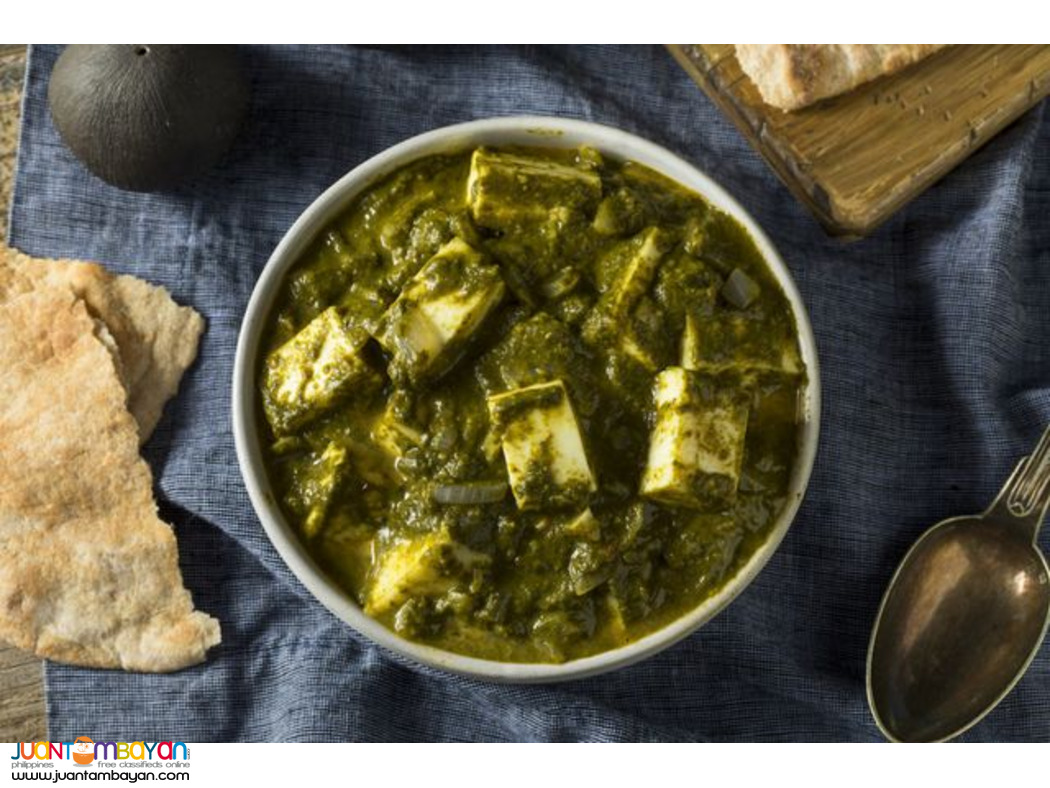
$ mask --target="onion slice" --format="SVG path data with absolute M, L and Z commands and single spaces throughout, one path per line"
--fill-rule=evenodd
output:
M 739 268 L 734 268 L 730 274 L 722 288 L 721 293 L 727 302 L 740 309 L 745 309 L 750 306 L 758 296 L 760 291 L 759 286 L 752 278 Z
M 439 485 L 433 489 L 433 498 L 436 503 L 448 505 L 470 505 L 496 503 L 500 501 L 505 497 L 509 487 L 506 481 L 498 482 L 481 482 L 461 484 Z

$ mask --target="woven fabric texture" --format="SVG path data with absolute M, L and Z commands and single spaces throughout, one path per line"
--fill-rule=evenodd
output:
M 164 285 L 208 319 L 200 356 L 147 448 L 162 513 L 177 531 L 185 578 L 199 607 L 222 621 L 224 641 L 204 665 L 172 675 L 132 675 L 48 665 L 46 675 L 51 740 L 87 734 L 100 740 L 878 740 L 865 700 L 864 673 L 868 635 L 884 587 L 907 548 L 932 522 L 982 509 L 1050 420 L 1050 122 L 1038 106 L 867 239 L 850 245 L 827 237 L 739 134 L 660 47 L 482 48 L 259 47 L 242 50 L 253 88 L 251 110 L 238 141 L 222 165 L 178 192 L 146 195 L 121 192 L 92 177 L 59 141 L 47 107 L 47 80 L 60 48 L 40 46 L 31 52 L 10 242 L 33 255 L 93 259 Z M 791 269 L 808 305 L 818 341 L 824 392 L 822 439 L 808 495 L 786 540 L 757 580 L 714 621 L 676 646 L 634 667 L 592 679 L 550 686 L 500 686 L 407 666 L 356 636 L 311 597 L 282 564 L 255 517 L 238 471 L 230 425 L 231 373 L 239 325 L 256 278 L 284 231 L 318 194 L 353 166 L 409 136 L 450 123 L 512 113 L 572 116 L 617 126 L 667 146 L 720 181 L 764 226 Z M 1010 696 L 966 740 L 1050 740 L 1050 651 L 1044 650 Z

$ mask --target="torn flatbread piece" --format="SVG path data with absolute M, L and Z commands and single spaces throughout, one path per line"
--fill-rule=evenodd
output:
M 0 464 L 0 638 L 49 659 L 94 667 L 159 672 L 173 671 L 203 661 L 207 650 L 221 641 L 218 622 L 195 608 L 182 582 L 174 532 L 157 517 L 150 470 L 139 454 L 139 428 L 127 408 L 127 394 L 112 352 L 108 327 L 92 316 L 86 304 L 65 286 L 40 286 L 21 293 L 9 293 L 0 310 Z
M 91 314 L 105 324 L 119 352 L 119 370 L 128 393 L 128 406 L 139 426 L 140 440 L 143 444 L 152 433 L 162 414 L 164 405 L 176 392 L 182 376 L 195 359 L 204 325 L 203 319 L 194 309 L 177 305 L 165 289 L 131 276 L 112 274 L 97 264 L 72 260 L 36 259 L 0 244 L 0 305 L 13 295 L 35 289 L 43 283 L 67 287 L 85 302 Z
M 742 69 L 755 85 L 766 103 L 784 110 L 797 110 L 826 98 L 841 94 L 879 77 L 894 73 L 928 56 L 946 45 L 932 44 L 737 44 L 735 48 L 738 61 Z

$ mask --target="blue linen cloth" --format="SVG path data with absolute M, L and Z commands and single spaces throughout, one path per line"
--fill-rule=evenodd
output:
M 49 737 L 133 740 L 878 740 L 863 692 L 869 630 L 886 582 L 909 545 L 926 527 L 945 516 L 981 510 L 1050 419 L 1050 124 L 1038 106 L 867 239 L 850 245 L 828 238 L 738 133 L 660 47 L 487 48 L 244 48 L 253 88 L 250 116 L 224 165 L 174 193 L 142 195 L 112 189 L 86 172 L 59 140 L 46 107 L 47 81 L 60 48 L 35 47 L 30 57 L 10 242 L 33 255 L 94 259 L 164 285 L 208 319 L 200 356 L 147 448 L 163 516 L 175 524 L 185 579 L 198 606 L 222 621 L 224 641 L 203 665 L 172 675 L 138 675 L 47 665 Z M 719 180 L 764 226 L 797 278 L 817 334 L 824 385 L 823 436 L 809 492 L 790 533 L 763 573 L 726 611 L 685 641 L 637 666 L 592 679 L 551 686 L 500 686 L 407 666 L 360 639 L 311 597 L 280 561 L 254 515 L 238 472 L 230 424 L 230 383 L 236 336 L 254 281 L 281 235 L 316 195 L 356 164 L 413 134 L 472 118 L 525 113 L 578 117 L 617 126 L 668 146 Z M 1012 694 L 966 740 L 1050 740 L 1050 650 L 1044 649 Z

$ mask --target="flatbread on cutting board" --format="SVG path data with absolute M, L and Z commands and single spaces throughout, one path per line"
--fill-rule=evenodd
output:
M 107 327 L 91 316 L 85 303 L 67 287 L 44 285 L 12 296 L 0 308 L 0 507 L 0 638 L 50 659 L 96 667 L 144 671 L 172 671 L 203 661 L 207 649 L 220 641 L 219 623 L 194 609 L 189 592 L 182 585 L 174 531 L 157 517 L 149 468 L 139 455 L 139 428 L 127 407 L 127 397 Z
M 796 110 L 826 98 L 846 92 L 876 78 L 896 72 L 926 57 L 944 46 L 936 44 L 881 44 L 867 45 L 845 44 L 739 44 L 734 47 L 741 68 L 756 86 L 766 103 L 784 110 Z
M 119 370 L 128 393 L 128 407 L 138 423 L 141 443 L 145 442 L 152 433 L 161 416 L 164 405 L 176 392 L 182 376 L 195 358 L 204 324 L 196 310 L 176 304 L 165 289 L 131 276 L 116 276 L 97 264 L 71 260 L 36 259 L 0 244 L 0 305 L 12 295 L 31 290 L 43 283 L 67 287 L 78 297 L 83 299 L 92 315 L 104 323 L 119 350 Z

